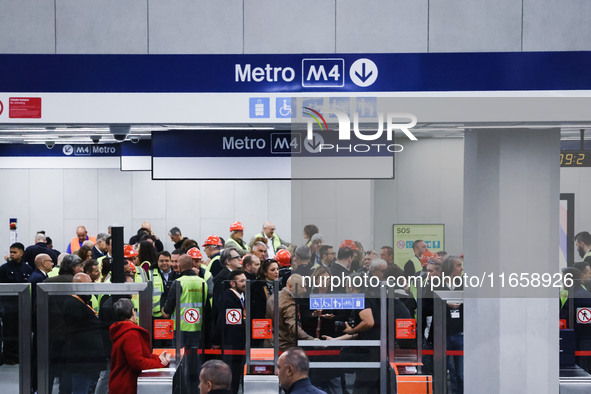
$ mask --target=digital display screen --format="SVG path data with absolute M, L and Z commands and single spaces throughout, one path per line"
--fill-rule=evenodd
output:
M 571 151 L 563 150 L 560 154 L 560 167 L 591 167 L 591 151 Z

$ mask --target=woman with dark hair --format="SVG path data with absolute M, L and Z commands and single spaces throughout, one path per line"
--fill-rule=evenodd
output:
M 304 226 L 303 232 L 306 243 L 306 246 L 310 247 L 311 243 L 311 239 L 314 234 L 319 233 L 319 230 L 317 226 L 312 224 L 307 224 L 309 225 Z
M 185 239 L 181 245 L 180 249 L 182 253 L 183 254 L 188 253 L 186 252 L 194 247 L 198 249 L 200 249 L 198 244 L 195 240 L 191 239 Z
M 262 261 L 257 274 L 257 281 L 253 283 L 252 290 L 252 314 L 253 318 L 264 319 L 266 315 L 266 307 L 267 301 L 271 295 L 275 294 L 276 292 L 274 288 L 274 281 L 279 279 L 279 266 L 276 260 L 272 259 L 268 259 L 263 261 Z
M 85 246 L 83 246 L 73 253 L 81 258 L 82 262 L 85 262 L 91 259 L 92 259 L 92 250 Z
M 137 260 L 140 264 L 137 264 L 146 270 L 158 267 L 158 259 L 154 245 L 148 241 L 141 241 L 139 245 L 138 252 Z M 147 262 L 149 264 L 144 264 Z

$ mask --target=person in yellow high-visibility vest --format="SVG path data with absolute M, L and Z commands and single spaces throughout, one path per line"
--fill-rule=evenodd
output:
M 180 274 L 171 269 L 171 256 L 169 252 L 163 251 L 158 254 L 158 267 L 150 269 L 149 273 L 153 284 L 153 293 L 152 312 L 153 320 L 158 319 L 163 319 L 162 310 L 172 283 L 178 278 Z M 172 344 L 172 340 L 154 340 L 154 347 L 170 347 Z
M 206 270 L 211 273 L 214 278 L 219 272 L 223 268 L 219 260 L 220 258 L 220 250 L 223 246 L 221 239 L 217 236 L 211 234 L 202 245 L 206 254 L 210 260 L 207 266 Z
M 181 343 L 183 347 L 190 348 L 196 348 L 200 346 L 201 336 L 204 319 L 204 306 L 207 300 L 207 284 L 193 269 L 193 262 L 190 256 L 186 255 L 182 255 L 179 259 L 179 266 L 181 270 L 181 275 L 172 284 L 162 312 L 163 317 L 167 318 L 172 317 L 176 310 L 177 302 L 176 295 L 177 289 L 180 285 L 180 319 Z

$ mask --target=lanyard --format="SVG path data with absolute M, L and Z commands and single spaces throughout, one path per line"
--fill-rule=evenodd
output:
M 71 296 L 77 299 L 81 302 L 87 307 L 98 317 L 98 313 L 89 305 L 77 295 L 73 295 Z

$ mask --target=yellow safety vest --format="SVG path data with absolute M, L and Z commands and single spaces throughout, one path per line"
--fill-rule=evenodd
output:
M 272 243 L 274 251 L 275 252 L 277 252 L 278 249 L 281 244 L 281 241 L 278 235 L 276 234 L 274 234 L 272 239 Z M 264 234 L 263 233 L 259 233 L 254 236 L 254 238 L 260 237 L 264 237 L 266 238 Z
M 59 275 L 59 269 L 61 269 L 57 266 L 54 266 L 51 271 L 47 274 L 49 278 L 50 277 L 54 277 Z
M 180 282 L 182 289 L 180 299 L 181 331 L 190 332 L 202 331 L 203 319 L 203 298 L 207 293 L 207 284 L 202 278 L 196 275 L 192 275 L 190 276 L 182 276 L 176 280 Z
M 210 260 L 208 265 L 207 265 L 205 269 L 206 273 L 205 277 L 206 276 L 207 278 L 207 274 L 210 274 L 211 277 L 210 269 L 214 262 L 220 259 L 220 255 L 218 253 L 218 255 L 214 257 L 214 258 Z
M 422 270 L 422 265 L 419 258 L 414 255 L 410 260 L 413 262 L 415 270 L 415 273 L 423 271 Z
M 164 278 L 160 274 L 159 269 L 150 269 L 151 277 L 153 284 L 153 296 L 152 315 L 157 318 L 162 317 L 161 306 L 161 297 L 164 291 Z

